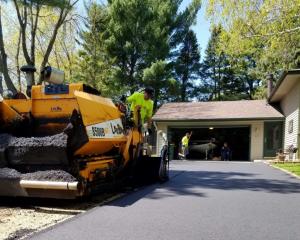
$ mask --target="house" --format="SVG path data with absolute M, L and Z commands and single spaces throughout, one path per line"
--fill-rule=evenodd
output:
M 249 100 L 212 102 L 168 103 L 164 104 L 156 113 L 153 118 L 157 128 L 156 150 L 158 155 L 164 143 L 163 135 L 167 136 L 169 144 L 173 145 L 175 149 L 174 159 L 179 153 L 181 139 L 188 130 L 193 132 L 190 145 L 191 151 L 191 158 L 198 159 L 205 159 L 218 158 L 220 149 L 224 142 L 228 143 L 232 151 L 232 160 L 252 160 L 268 158 L 274 158 L 279 149 L 288 149 L 291 145 L 294 147 L 299 147 L 299 119 L 300 115 L 299 111 L 300 103 L 300 70 L 291 70 L 284 73 L 274 88 L 272 85 L 272 79 L 268 80 L 268 100 Z M 291 157 L 299 158 L 298 153 Z
M 300 122 L 300 110 L 299 112 L 300 104 L 300 69 L 285 71 L 277 83 L 275 87 L 270 93 L 268 99 L 269 103 L 278 108 L 282 113 L 285 117 L 283 137 L 284 135 L 283 149 L 287 149 L 291 146 L 299 149 L 300 145 L 300 140 L 299 138 L 300 134 L 300 130 L 299 126 Z M 289 158 L 300 159 L 299 150 L 298 152 Z

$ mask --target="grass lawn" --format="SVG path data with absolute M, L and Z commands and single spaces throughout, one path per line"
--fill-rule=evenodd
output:
M 297 175 L 300 176 L 300 163 L 276 163 L 278 164 L 274 164 L 272 165 L 283 169 L 284 169 Z

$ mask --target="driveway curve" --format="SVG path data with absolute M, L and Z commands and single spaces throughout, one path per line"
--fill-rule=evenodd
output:
M 189 162 L 173 161 L 171 168 L 171 178 L 168 183 L 149 186 L 130 194 L 107 205 L 93 209 L 68 221 L 35 235 L 30 239 L 68 240 L 81 239 L 134 240 L 173 240 L 177 239 L 214 240 L 260 240 L 264 239 L 277 240 L 295 240 L 300 239 L 300 180 L 262 163 L 238 162 L 203 162 L 199 161 Z

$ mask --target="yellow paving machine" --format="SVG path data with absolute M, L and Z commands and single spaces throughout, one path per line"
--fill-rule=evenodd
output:
M 126 181 L 164 181 L 168 179 L 168 161 L 165 153 L 158 157 L 151 157 L 151 150 L 139 122 L 132 121 L 122 103 L 115 104 L 111 99 L 102 97 L 98 91 L 81 83 L 63 84 L 63 73 L 49 66 L 42 72 L 45 82 L 41 85 L 31 86 L 30 81 L 34 73 L 35 69 L 31 67 L 23 67 L 28 81 L 27 95 L 31 98 L 21 95 L 7 99 L 0 96 L 0 196 L 12 196 L 54 198 L 63 198 L 70 199 L 89 195 L 99 190 L 112 187 L 116 184 Z

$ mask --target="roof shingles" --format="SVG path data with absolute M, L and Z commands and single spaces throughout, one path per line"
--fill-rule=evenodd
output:
M 255 119 L 282 119 L 284 116 L 278 111 L 264 100 L 243 100 L 239 101 L 229 101 L 207 102 L 171 103 L 167 103 L 162 106 L 156 113 L 153 118 L 153 120 L 158 121 L 172 121 L 195 120 L 239 120 L 246 119 L 244 120 Z

